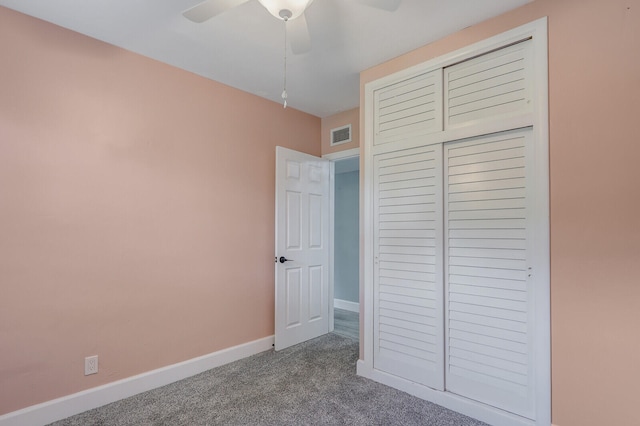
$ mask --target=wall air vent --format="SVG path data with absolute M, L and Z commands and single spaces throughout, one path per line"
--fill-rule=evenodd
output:
M 332 129 L 331 132 L 331 141 L 330 145 L 332 146 L 341 144 L 349 142 L 352 140 L 351 133 L 351 124 L 349 124 L 344 126 Z

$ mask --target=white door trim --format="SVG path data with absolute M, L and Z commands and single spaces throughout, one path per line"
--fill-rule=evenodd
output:
M 360 156 L 360 148 L 354 148 L 347 150 L 326 154 L 321 157 L 323 158 L 332 161 L 356 157 Z
M 550 274 L 549 231 L 549 145 L 547 21 L 545 17 L 498 35 L 366 84 L 364 96 L 364 126 L 363 167 L 361 217 L 364 235 L 361 251 L 364 257 L 361 282 L 364 292 L 361 309 L 364 315 L 363 337 L 364 341 L 364 355 L 358 362 L 358 374 L 381 382 L 492 424 L 528 424 L 551 425 Z M 374 369 L 373 363 L 374 345 L 374 318 L 373 314 L 374 298 L 374 260 L 373 163 L 374 154 L 395 148 L 390 146 L 374 147 L 374 92 L 398 80 L 456 63 L 527 38 L 533 38 L 533 80 L 535 85 L 534 110 L 530 116 L 507 122 L 493 123 L 471 129 L 444 131 L 427 137 L 427 143 L 438 143 L 505 130 L 533 125 L 535 175 L 534 212 L 535 245 L 544 249 L 534 255 L 533 268 L 543 286 L 536 293 L 535 307 L 538 324 L 536 338 L 539 344 L 536 350 L 536 386 L 537 392 L 536 423 L 449 393 L 437 391 Z

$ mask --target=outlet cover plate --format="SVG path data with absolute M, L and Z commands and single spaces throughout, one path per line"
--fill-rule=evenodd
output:
M 94 356 L 90 356 L 85 358 L 85 377 L 86 375 L 97 374 L 98 372 L 98 357 L 99 356 L 95 355 Z

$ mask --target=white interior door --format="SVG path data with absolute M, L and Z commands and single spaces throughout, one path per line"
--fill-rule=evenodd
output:
M 331 166 L 330 161 L 281 147 L 276 147 L 276 217 L 275 248 L 276 252 L 275 281 L 275 349 L 279 350 L 328 333 L 329 329 L 329 272 L 330 188 Z

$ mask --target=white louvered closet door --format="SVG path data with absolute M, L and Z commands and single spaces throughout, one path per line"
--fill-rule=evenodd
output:
M 376 91 L 375 96 L 375 132 L 374 145 L 378 146 L 385 144 L 440 131 L 442 130 L 442 75 L 441 70 L 436 70 L 403 80 Z
M 365 307 L 373 315 L 365 316 L 363 375 L 431 399 L 446 406 L 496 424 L 550 423 L 549 324 L 548 168 L 546 98 L 546 27 L 538 23 L 527 27 L 410 68 L 365 85 L 365 186 L 364 191 Z
M 534 384 L 534 358 L 533 288 L 528 272 L 528 259 L 531 254 L 531 164 L 532 130 L 529 128 L 445 144 L 444 148 L 445 178 L 445 273 L 447 334 L 446 339 L 446 387 L 449 391 L 528 418 L 534 418 L 535 397 Z
M 443 208 L 442 203 L 442 145 L 438 144 L 418 148 L 402 150 L 376 156 L 374 162 L 374 214 L 376 219 L 374 229 L 374 287 L 374 364 L 376 369 L 437 389 L 444 389 L 444 340 L 443 287 L 442 266 L 443 262 L 442 231 Z
M 482 123 L 501 121 L 532 113 L 532 74 L 531 55 L 532 43 L 530 39 L 445 68 L 444 73 L 444 88 L 445 129 L 454 129 Z

